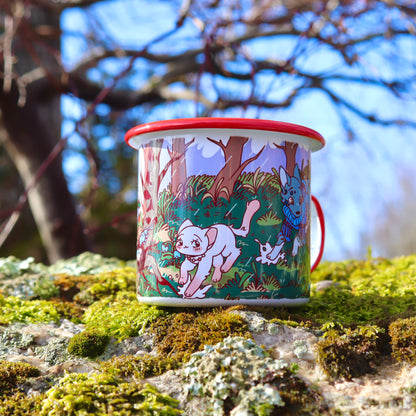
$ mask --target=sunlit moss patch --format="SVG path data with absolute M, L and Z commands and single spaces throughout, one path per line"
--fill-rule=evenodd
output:
M 67 319 L 77 324 L 81 323 L 84 312 L 86 308 L 82 306 L 75 302 L 71 302 L 63 300 L 59 298 L 52 298 L 49 302 L 56 310 L 61 318 Z
M 159 308 L 138 303 L 136 296 L 134 292 L 119 292 L 114 296 L 110 296 L 95 302 L 87 308 L 84 314 L 83 319 L 87 329 L 96 329 L 101 331 L 120 340 L 130 337 L 136 336 L 143 332 L 148 326 L 158 318 L 165 315 L 165 311 Z
M 39 415 L 44 416 L 57 415 L 64 416 L 91 415 L 102 416 L 106 415 L 123 416 L 131 415 L 152 416 L 173 416 L 181 414 L 176 400 L 165 394 L 159 393 L 156 388 L 148 384 L 142 385 L 132 382 L 126 382 L 112 374 L 67 374 L 57 385 L 46 392 Z
M 416 267 L 416 255 L 392 259 L 374 258 L 370 256 L 365 260 L 351 260 L 339 262 L 324 262 L 311 274 L 312 282 L 316 283 L 323 280 L 328 280 L 338 283 L 322 291 L 312 290 L 311 297 L 309 303 L 300 308 L 280 309 L 273 312 L 275 317 L 282 319 L 288 319 L 317 327 L 328 322 L 336 322 L 344 326 L 369 325 L 377 325 L 387 328 L 390 323 L 398 318 L 416 315 L 416 289 L 415 285 Z
M 126 355 L 115 357 L 108 361 L 103 362 L 101 365 L 102 371 L 118 374 L 120 377 L 132 379 L 143 379 L 160 375 L 167 371 L 179 368 L 180 364 L 179 362 L 173 359 L 160 356 L 153 356 L 149 354 L 146 354 L 141 356 L 136 356 Z
M 108 296 L 114 295 L 120 291 L 135 291 L 136 277 L 136 268 L 128 267 L 123 268 L 106 271 L 93 275 L 83 274 L 79 276 L 63 274 L 58 276 L 54 282 L 55 286 L 59 289 L 60 296 L 68 301 L 75 301 L 80 304 L 85 305 L 89 305 L 98 300 Z
M 393 357 L 399 361 L 403 361 L 416 365 L 416 317 L 412 317 L 407 319 L 399 319 L 389 325 L 389 332 L 391 339 L 392 351 Z
M 18 387 L 18 385 L 22 383 L 27 379 L 32 377 L 36 377 L 40 375 L 40 371 L 35 367 L 29 364 L 21 362 L 9 362 L 4 360 L 0 360 L 0 396 L 5 393 L 9 393 Z
M 43 398 L 42 394 L 35 396 L 28 396 L 21 392 L 17 392 L 11 395 L 6 394 L 0 398 L 0 416 L 18 416 L 39 415 Z
M 88 357 L 92 358 L 96 357 L 100 355 L 104 352 L 105 348 L 109 341 L 110 337 L 100 331 L 96 330 L 87 330 L 73 336 L 70 341 L 68 345 L 68 352 L 74 356 L 83 357 Z
M 189 310 L 186 312 L 173 313 L 155 321 L 151 327 L 151 333 L 153 334 L 159 353 L 164 356 L 173 358 L 182 361 L 186 361 L 192 353 L 201 349 L 207 344 L 212 345 L 221 341 L 228 336 L 239 335 L 250 337 L 245 320 L 240 316 L 222 308 L 211 310 Z
M 9 324 L 14 322 L 29 323 L 37 323 L 58 322 L 61 317 L 55 308 L 50 302 L 43 300 L 25 300 L 11 296 L 7 297 L 0 295 L 0 324 Z

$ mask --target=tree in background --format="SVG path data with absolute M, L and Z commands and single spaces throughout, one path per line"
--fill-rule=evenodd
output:
M 306 95 L 318 92 L 331 104 L 349 137 L 353 138 L 357 132 L 352 126 L 355 118 L 382 125 L 404 125 L 416 128 L 414 116 L 390 117 L 387 112 L 364 108 L 349 91 L 352 85 L 388 93 L 394 99 L 411 100 L 416 78 L 414 62 L 409 61 L 408 47 L 414 46 L 416 7 L 413 1 L 310 0 L 186 0 L 182 1 L 144 0 L 135 2 L 87 0 L 1 0 L 0 5 L 0 109 L 1 113 L 0 140 L 20 175 L 24 190 L 19 198 L 10 196 L 0 208 L 0 243 L 6 251 L 13 249 L 6 245 L 27 200 L 50 262 L 76 254 L 92 247 L 108 255 L 105 245 L 135 237 L 135 222 L 127 194 L 135 182 L 122 138 L 127 129 L 141 122 L 157 119 L 193 116 L 243 115 L 275 117 L 279 110 L 291 107 Z M 89 179 L 74 197 L 69 190 L 61 162 L 75 150 L 89 163 Z M 76 9 L 81 33 L 67 32 L 61 26 L 62 18 Z M 81 114 L 61 112 L 60 99 L 67 96 Z M 124 223 L 128 224 L 126 234 L 104 234 L 100 231 Z M 72 125 L 72 131 L 61 136 L 62 117 Z M 82 142 L 78 149 L 70 149 L 73 134 Z M 400 66 L 400 72 L 392 72 L 388 64 L 394 61 Z M 103 137 L 115 140 L 108 149 L 102 143 Z M 143 13 L 152 10 L 151 19 Z M 104 210 L 105 218 L 98 217 Z

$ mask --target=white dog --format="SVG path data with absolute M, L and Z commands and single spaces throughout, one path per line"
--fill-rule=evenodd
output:
M 191 298 L 205 296 L 205 292 L 199 291 L 202 284 L 209 275 L 213 266 L 212 282 L 219 282 L 223 274 L 230 270 L 241 253 L 241 249 L 236 247 L 236 235 L 244 237 L 248 235 L 252 217 L 260 209 L 260 201 L 254 200 L 247 203 L 246 210 L 244 214 L 241 227 L 237 229 L 224 224 L 216 224 L 206 228 L 201 228 L 195 225 L 188 219 L 183 222 L 178 231 L 177 237 L 176 250 L 185 255 L 185 259 L 181 266 L 180 273 L 179 284 L 183 286 L 183 294 L 185 298 Z M 198 267 L 192 281 L 188 283 L 190 276 L 189 272 Z

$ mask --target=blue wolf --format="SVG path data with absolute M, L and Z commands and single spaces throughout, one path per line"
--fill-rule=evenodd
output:
M 290 176 L 282 166 L 279 171 L 281 185 L 281 194 L 283 205 L 283 212 L 284 216 L 280 233 L 278 235 L 276 244 L 273 250 L 267 257 L 271 259 L 275 258 L 279 253 L 275 252 L 281 250 L 285 242 L 293 241 L 292 256 L 296 256 L 300 247 L 304 245 L 306 240 L 307 222 L 307 206 L 306 202 L 307 190 L 306 184 L 302 181 L 298 165 L 296 163 L 293 176 Z

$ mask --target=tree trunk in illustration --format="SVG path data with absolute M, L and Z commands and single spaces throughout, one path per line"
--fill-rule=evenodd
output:
M 221 196 L 229 201 L 236 182 L 239 176 L 246 167 L 250 163 L 258 158 L 264 149 L 264 146 L 258 154 L 248 159 L 242 163 L 242 155 L 244 146 L 249 139 L 248 137 L 234 136 L 231 135 L 226 145 L 220 140 L 218 141 L 208 138 L 208 140 L 220 146 L 224 154 L 225 160 L 224 166 L 216 177 L 210 188 L 207 192 L 205 197 L 211 196 L 216 202 Z
M 160 161 L 163 139 L 158 139 L 143 146 L 141 152 L 143 152 L 143 165 L 140 169 L 139 184 L 139 205 L 138 228 L 138 242 L 137 240 L 138 256 L 137 261 L 139 270 L 142 271 L 146 269 L 155 276 L 157 283 L 156 289 L 160 292 L 159 288 L 159 284 L 168 286 L 176 293 L 175 289 L 168 280 L 163 277 L 158 265 L 156 258 L 150 253 L 155 244 L 154 239 L 155 229 L 158 219 L 158 205 L 160 185 L 173 161 L 171 159 L 162 170 Z M 142 272 L 142 277 L 147 280 L 146 276 Z
M 183 199 L 185 195 L 185 189 L 187 178 L 187 169 L 186 165 L 185 152 L 187 147 L 185 144 L 185 138 L 175 138 L 172 143 L 172 149 L 169 153 L 172 162 L 171 165 L 171 175 L 172 183 L 171 181 L 172 192 L 173 196 L 180 199 Z
M 36 73 L 40 74 L 38 79 L 18 88 L 17 80 L 4 78 L 0 84 L 0 105 L 2 130 L 0 140 L 15 164 L 26 188 L 31 184 L 34 177 L 61 138 L 60 94 L 53 81 L 58 79 L 61 70 L 55 55 L 50 51 L 60 51 L 59 36 L 43 38 L 39 35 L 35 35 L 37 26 L 59 34 L 59 13 L 45 10 L 39 7 L 31 7 L 30 23 L 35 29 L 33 33 L 34 40 L 31 45 L 26 45 L 25 41 L 16 37 L 14 44 L 14 52 L 17 58 L 12 68 L 20 77 Z M 84 233 L 84 228 L 77 213 L 75 202 L 69 191 L 62 167 L 62 158 L 57 156 L 43 174 L 37 185 L 28 193 L 28 201 L 51 264 L 61 258 L 71 257 L 91 248 Z
M 173 140 L 172 147 L 172 161 L 173 159 L 171 170 L 172 168 L 172 190 L 174 195 L 176 196 L 182 187 L 182 196 L 185 192 L 185 186 L 187 178 L 187 171 L 185 155 L 185 149 L 186 151 L 185 142 L 185 138 L 178 138 Z
M 140 249 L 140 255 L 137 261 L 140 269 L 146 268 L 148 259 L 147 253 L 151 247 L 153 242 L 154 228 L 157 223 L 157 207 L 160 179 L 160 155 L 163 142 L 163 139 L 159 139 L 152 143 L 146 144 L 143 148 L 143 164 L 144 164 L 140 171 L 139 182 L 139 206 L 138 229 L 138 249 Z M 155 275 L 159 270 L 155 271 Z
M 296 163 L 296 154 L 298 146 L 298 144 L 296 143 L 289 142 L 285 141 L 283 145 L 279 145 L 275 143 L 274 144 L 276 147 L 284 151 L 286 156 L 286 170 L 290 176 L 293 176 Z

